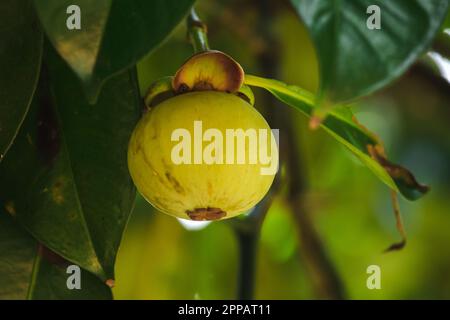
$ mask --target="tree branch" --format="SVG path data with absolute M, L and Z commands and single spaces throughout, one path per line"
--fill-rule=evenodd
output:
M 274 196 L 278 190 L 278 179 L 277 177 L 271 188 L 261 202 L 256 205 L 250 215 L 240 220 L 235 221 L 234 228 L 237 237 L 239 248 L 239 258 L 238 278 L 237 297 L 241 300 L 249 300 L 254 298 L 254 293 L 258 245 L 262 224 L 269 209 L 270 209 Z
M 300 144 L 296 136 L 294 118 L 290 113 L 292 110 L 280 105 L 273 97 L 266 97 L 269 105 L 268 114 L 268 119 L 272 127 L 280 128 L 280 162 L 286 165 L 286 177 L 288 177 L 288 192 L 287 201 L 297 223 L 297 228 L 300 234 L 300 254 L 304 257 L 304 261 L 313 283 L 317 295 L 322 298 L 333 299 L 343 299 L 345 295 L 341 280 L 327 254 L 319 235 L 316 231 L 310 218 L 310 214 L 304 204 L 304 200 L 307 187 L 304 170 L 300 153 Z M 278 68 L 279 54 L 278 49 L 280 45 L 277 37 L 269 26 L 274 14 L 274 4 L 267 0 L 255 0 L 259 6 L 261 15 L 259 28 L 264 36 L 266 43 L 265 50 L 260 54 L 259 59 L 264 76 L 272 78 L 278 78 Z

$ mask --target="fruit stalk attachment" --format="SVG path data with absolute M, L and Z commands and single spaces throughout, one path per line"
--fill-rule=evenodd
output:
M 187 18 L 187 22 L 188 36 L 194 48 L 195 53 L 203 52 L 205 51 L 209 51 L 209 46 L 207 36 L 207 26 L 201 21 L 196 13 L 194 8 L 192 8 Z

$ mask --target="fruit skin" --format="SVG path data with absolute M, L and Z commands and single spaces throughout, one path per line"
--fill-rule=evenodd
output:
M 132 135 L 128 151 L 128 165 L 133 180 L 138 190 L 148 202 L 161 211 L 180 218 L 198 220 L 215 220 L 233 217 L 250 209 L 258 203 L 268 191 L 274 179 L 274 175 L 261 175 L 259 162 L 255 164 L 174 164 L 171 159 L 172 148 L 179 142 L 171 141 L 172 130 L 183 128 L 189 130 L 193 141 L 194 134 L 194 121 L 202 120 L 203 132 L 210 128 L 219 129 L 225 138 L 225 129 L 270 129 L 264 118 L 248 103 L 235 95 L 216 91 L 202 91 L 182 94 L 164 101 L 145 114 L 139 122 Z M 204 147 L 210 142 L 202 142 Z

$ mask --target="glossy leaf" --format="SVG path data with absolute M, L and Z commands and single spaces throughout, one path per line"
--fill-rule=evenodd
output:
M 132 65 L 162 42 L 180 21 L 192 5 L 195 0 L 95 0 L 49 0 L 43 1 L 35 0 L 35 4 L 38 14 L 46 32 L 55 48 L 82 80 L 90 101 L 95 101 L 101 85 L 105 79 Z M 65 24 L 70 15 L 65 12 L 70 5 L 78 5 L 81 11 L 81 30 L 69 30 Z
M 67 280 L 70 274 L 66 273 L 68 262 L 59 257 L 59 263 L 56 263 L 56 254 L 42 254 L 43 249 L 38 250 L 38 243 L 9 216 L 5 212 L 5 207 L 0 212 L 0 280 L 1 286 L 0 295 L 0 299 L 111 299 L 112 295 L 111 290 L 96 277 L 86 271 L 81 270 L 80 276 L 81 289 L 77 290 L 69 290 L 67 287 Z
M 35 259 L 31 283 L 28 292 L 27 298 L 35 300 L 78 300 L 82 299 L 109 300 L 113 298 L 111 289 L 104 283 L 94 275 L 80 268 L 80 289 L 73 288 L 69 289 L 66 282 L 71 282 L 70 276 L 74 275 L 73 271 L 67 271 L 71 263 L 52 252 L 43 246 L 39 246 Z
M 360 159 L 377 177 L 392 189 L 399 192 L 408 199 L 413 200 L 418 199 L 428 191 L 427 187 L 419 184 L 414 177 L 408 170 L 389 161 L 384 154 L 381 143 L 376 136 L 360 125 L 357 122 L 350 109 L 344 106 L 340 106 L 330 112 L 328 116 L 321 125 L 323 129 Z M 296 86 L 289 86 L 279 81 L 254 76 L 250 75 L 246 75 L 245 82 L 248 85 L 263 88 L 269 91 L 279 100 L 295 108 L 308 116 L 312 116 L 314 109 L 314 95 Z
M 4 0 L 0 2 L 0 47 L 0 163 L 15 138 L 29 107 L 38 79 L 42 53 L 42 48 L 43 36 L 37 21 L 31 1 Z
M 373 92 L 388 84 L 403 73 L 424 51 L 430 44 L 437 32 L 446 14 L 449 0 L 332 0 L 326 1 L 290 0 L 307 27 L 315 45 L 320 66 L 321 87 L 319 96 L 327 104 L 347 101 Z M 365 23 L 371 14 L 367 14 L 367 8 L 372 5 L 376 5 L 380 8 L 381 16 L 381 29 L 370 30 Z
M 52 51 L 46 57 L 49 73 L 43 71 L 38 90 L 26 121 L 14 145 L 0 167 L 0 203 L 11 208 L 19 221 L 40 242 L 66 259 L 97 275 L 104 281 L 114 277 L 113 267 L 121 237 L 134 202 L 135 189 L 128 172 L 127 163 L 127 148 L 129 137 L 140 115 L 141 105 L 134 69 L 115 76 L 107 82 L 97 104 L 90 106 L 85 99 L 78 81 L 63 61 Z

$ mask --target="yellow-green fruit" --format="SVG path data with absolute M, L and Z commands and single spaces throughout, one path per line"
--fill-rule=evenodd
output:
M 198 126 L 194 131 L 194 121 L 201 121 L 203 134 L 211 128 L 220 130 L 223 137 L 223 158 L 226 163 L 227 129 L 253 129 L 257 132 L 262 129 L 268 133 L 267 144 L 268 154 L 277 155 L 277 147 L 270 144 L 273 139 L 267 122 L 250 104 L 233 94 L 214 91 L 202 91 L 182 94 L 164 101 L 146 113 L 135 128 L 130 141 L 128 153 L 128 165 L 133 181 L 144 198 L 162 212 L 181 218 L 197 220 L 213 220 L 233 217 L 250 209 L 258 203 L 267 192 L 273 181 L 275 172 L 268 174 L 262 174 L 261 169 L 270 166 L 259 161 L 251 165 L 249 154 L 250 139 L 245 140 L 245 149 L 246 159 L 245 164 L 238 164 L 237 159 L 239 143 L 235 140 L 234 162 L 221 164 L 194 164 L 194 158 L 199 149 L 193 145 L 199 141 Z M 177 164 L 173 157 L 174 147 L 182 143 L 189 143 L 188 139 L 172 139 L 173 133 L 182 128 L 191 138 L 191 164 Z M 218 142 L 216 137 L 202 143 L 202 150 L 206 152 L 208 145 Z M 278 165 L 278 156 L 272 156 L 272 160 Z M 217 148 L 211 155 L 217 156 Z

